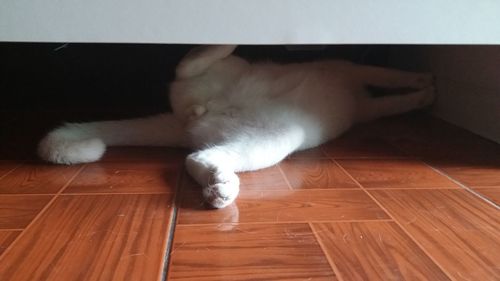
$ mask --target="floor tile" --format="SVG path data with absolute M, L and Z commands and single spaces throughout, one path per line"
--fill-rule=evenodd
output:
M 0 179 L 0 194 L 54 194 L 60 191 L 75 175 L 77 173 L 81 166 L 77 165 L 71 166 L 54 165 L 35 162 L 31 162 L 22 165 L 4 177 Z
M 341 277 L 346 280 L 450 280 L 443 272 L 394 222 L 338 222 L 334 223 L 312 223 L 313 230 L 325 251 L 336 266 Z
M 166 242 L 174 236 L 169 280 L 356 280 L 416 280 L 447 280 L 440 269 L 456 280 L 499 280 L 499 211 L 491 204 L 455 185 L 424 163 L 429 164 L 499 204 L 498 164 L 500 146 L 435 118 L 412 114 L 389 118 L 357 126 L 338 139 L 318 147 L 290 155 L 282 165 L 248 173 L 240 173 L 241 193 L 235 203 L 222 210 L 207 210 L 200 198 L 201 188 L 184 174 L 183 164 L 188 150 L 157 147 L 110 147 L 100 162 L 82 166 L 57 166 L 34 161 L 36 143 L 46 128 L 32 122 L 41 116 L 24 115 L 23 124 L 31 127 L 14 125 L 0 147 L 0 255 L 0 280 L 158 280 L 165 261 Z M 182 192 L 176 197 L 180 205 L 175 232 L 170 236 L 174 191 L 179 184 Z M 41 213 L 56 193 L 69 184 L 65 192 Z M 366 191 L 351 183 L 352 174 L 366 186 Z M 349 174 L 333 165 L 337 161 L 350 166 Z M 366 192 L 371 193 L 383 206 L 379 206 Z M 11 173 L 12 167 L 20 164 L 27 162 Z M 336 265 L 336 277 L 329 265 Z
M 447 178 L 432 169 L 426 165 L 416 160 L 390 159 L 379 160 L 357 159 L 355 160 L 338 160 L 338 163 L 356 180 L 365 188 L 457 188 L 457 185 Z
M 25 228 L 37 215 L 46 205 L 51 200 L 52 196 L 48 195 L 20 195 L 12 196 L 0 195 L 0 229 L 16 229 Z
M 20 231 L 0 231 L 0 257 L 4 252 L 19 235 L 22 232 Z
M 0 263 L 0 280 L 151 280 L 158 280 L 162 268 L 169 223 L 172 214 L 171 207 L 172 196 L 168 194 L 138 195 L 61 195 L 45 213 L 17 240 L 14 248 L 4 254 Z
M 278 166 L 273 166 L 268 168 L 257 171 L 249 172 L 238 173 L 240 180 L 240 189 L 243 190 L 288 190 L 289 187 Z
M 279 164 L 293 189 L 323 189 L 346 188 L 360 188 L 332 159 L 288 159 Z
M 291 190 L 289 191 L 242 191 L 234 204 L 223 209 L 217 210 L 206 210 L 201 197 L 200 193 L 194 193 L 186 194 L 179 212 L 179 224 L 195 224 L 218 223 L 277 222 L 337 221 L 342 220 L 372 220 L 389 218 L 370 197 L 360 190 Z
M 84 169 L 71 183 L 64 191 L 66 193 L 165 193 L 174 192 L 176 188 L 182 168 L 178 165 L 172 165 L 161 163 L 147 162 L 113 162 L 111 163 L 98 163 L 88 164 Z
M 449 159 L 454 159 L 458 160 L 467 159 L 498 159 L 500 156 L 500 146 L 490 141 L 473 134 L 465 130 L 452 125 L 442 120 L 435 118 L 427 118 L 427 120 L 422 120 L 422 118 L 417 118 L 412 122 L 407 122 L 407 126 L 414 131 L 412 135 L 394 137 L 391 143 L 409 155 L 424 159 L 432 159 L 436 160 Z
M 472 194 L 464 190 L 371 190 L 370 192 L 407 231 L 440 266 L 449 276 L 458 280 L 500 280 L 500 269 L 497 264 L 500 259 L 500 211 Z
M 364 138 L 342 137 L 332 141 L 322 146 L 325 153 L 329 156 L 335 159 L 351 158 L 365 158 L 376 159 L 383 158 L 381 159 L 390 158 L 402 158 L 406 156 L 402 151 L 388 142 L 378 138 Z
M 321 146 L 309 149 L 296 152 L 295 152 L 287 157 L 287 158 L 292 159 L 318 159 L 329 158 L 323 150 L 322 146 Z
M 20 162 L 12 161 L 0 161 L 0 178 L 13 170 L 17 167 L 20 166 Z
M 227 224 L 223 225 L 189 226 L 177 226 L 175 238 L 171 253 L 171 261 L 168 280 L 202 280 L 206 281 L 241 280 L 336 280 L 335 276 L 311 231 L 307 224 L 252 224 L 248 225 Z
M 479 158 L 474 161 L 432 161 L 429 163 L 454 179 L 469 187 L 475 188 L 486 187 L 500 187 L 500 158 L 495 161 L 481 161 Z

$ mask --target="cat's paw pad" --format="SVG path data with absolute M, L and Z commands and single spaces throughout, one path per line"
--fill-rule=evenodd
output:
M 214 174 L 214 178 L 213 183 L 207 186 L 203 189 L 203 195 L 205 202 L 209 205 L 214 208 L 223 208 L 227 206 L 233 202 L 236 198 L 239 192 L 239 179 L 236 174 L 232 173 L 224 173 L 220 172 Z
M 435 78 L 433 74 L 427 73 L 425 74 L 421 74 L 417 76 L 414 82 L 414 87 L 418 89 L 423 89 L 432 86 L 434 83 Z

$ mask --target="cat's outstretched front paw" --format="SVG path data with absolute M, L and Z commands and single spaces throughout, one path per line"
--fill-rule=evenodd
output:
M 236 198 L 239 192 L 239 180 L 238 176 L 234 173 L 230 172 L 216 172 L 214 176 L 213 184 L 209 184 L 209 185 L 203 188 L 203 196 L 207 204 L 214 208 L 223 208 L 227 206 L 233 202 Z

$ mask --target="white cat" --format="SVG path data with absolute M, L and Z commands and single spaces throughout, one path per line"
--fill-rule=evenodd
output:
M 186 159 L 187 172 L 203 187 L 203 195 L 207 203 L 216 208 L 223 208 L 235 200 L 239 191 L 239 179 L 235 172 L 258 170 L 276 164 L 292 152 L 315 147 L 340 135 L 355 123 L 367 121 L 383 116 L 402 113 L 429 105 L 435 96 L 431 75 L 405 72 L 377 67 L 358 65 L 344 61 L 325 61 L 295 64 L 250 63 L 231 54 L 236 46 L 225 45 L 195 48 L 181 61 L 176 70 L 176 80 L 171 84 L 170 95 L 173 112 L 141 119 L 68 124 L 49 133 L 39 144 L 39 156 L 51 162 L 68 164 L 89 162 L 99 160 L 104 153 L 106 145 L 128 145 L 188 147 L 195 150 Z M 370 98 L 365 86 L 392 88 L 411 88 L 415 90 L 407 94 Z

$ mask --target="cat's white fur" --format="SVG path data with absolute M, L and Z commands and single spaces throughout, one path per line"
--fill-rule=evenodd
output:
M 202 186 L 205 200 L 213 207 L 222 208 L 233 202 L 239 191 L 239 179 L 235 172 L 257 170 L 276 164 L 292 152 L 315 147 L 340 135 L 355 123 L 367 121 L 383 116 L 402 113 L 429 105 L 435 96 L 431 76 L 427 74 L 412 73 L 376 67 L 359 65 L 344 61 L 325 61 L 295 64 L 250 63 L 231 54 L 236 46 L 225 45 L 201 47 L 192 50 L 177 67 L 177 76 L 170 89 L 170 96 L 173 112 L 141 119 L 73 124 L 67 124 L 49 133 L 39 144 L 39 156 L 51 162 L 68 164 L 98 161 L 108 145 L 174 146 L 191 148 L 195 151 L 186 158 L 187 171 Z M 390 88 L 413 88 L 413 92 L 403 95 L 371 98 L 365 89 L 367 85 Z

